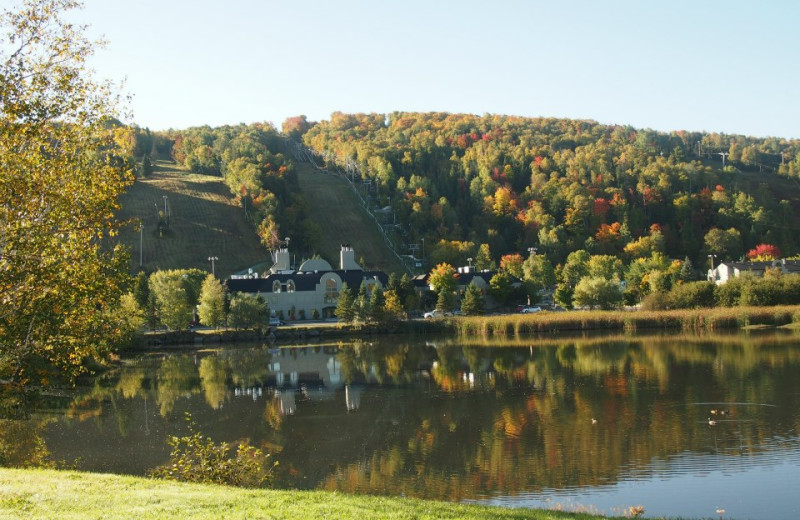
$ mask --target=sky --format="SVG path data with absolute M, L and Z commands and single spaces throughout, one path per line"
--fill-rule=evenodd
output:
M 328 120 L 332 112 L 434 111 L 584 119 L 662 131 L 689 130 L 766 137 L 800 138 L 800 1 L 677 0 L 584 0 L 519 1 L 357 0 L 85 0 L 85 8 L 72 16 L 90 25 L 90 36 L 103 36 L 109 43 L 89 61 L 99 78 L 121 81 L 132 98 L 133 123 L 155 130 L 272 121 L 278 128 L 287 117 L 303 114 L 313 121 Z

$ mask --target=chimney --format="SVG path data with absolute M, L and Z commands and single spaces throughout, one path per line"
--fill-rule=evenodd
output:
M 356 263 L 355 258 L 355 253 L 353 248 L 348 244 L 342 244 L 340 252 L 340 270 L 356 270 L 363 271 L 362 267 Z
M 284 247 L 280 248 L 274 253 L 275 261 L 274 265 L 270 268 L 270 272 L 274 274 L 281 271 L 285 271 L 290 270 L 290 256 L 288 248 Z

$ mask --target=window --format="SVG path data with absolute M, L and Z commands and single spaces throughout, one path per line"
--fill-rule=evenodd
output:
M 330 278 L 325 281 L 325 290 L 324 303 L 333 303 L 337 300 L 339 295 L 338 290 L 338 285 L 335 279 Z
M 280 281 L 276 280 L 275 280 L 272 285 L 272 292 L 275 293 L 280 293 L 281 291 L 281 285 Z
M 289 293 L 294 293 L 295 291 L 295 284 L 293 280 L 288 280 L 286 284 L 286 291 Z

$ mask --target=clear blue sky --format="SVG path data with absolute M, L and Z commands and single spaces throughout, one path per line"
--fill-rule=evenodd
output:
M 302 0 L 87 0 L 78 18 L 92 25 L 91 34 L 103 34 L 110 44 L 91 61 L 99 77 L 115 80 L 126 78 L 136 124 L 158 129 L 271 121 L 279 127 L 285 117 L 304 114 L 311 120 L 328 119 L 331 112 L 443 111 L 593 119 L 600 122 L 663 130 L 690 130 L 799 138 L 800 130 L 800 1 L 677 0 L 573 1 Z

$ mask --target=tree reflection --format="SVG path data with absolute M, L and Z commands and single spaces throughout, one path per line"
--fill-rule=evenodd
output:
M 383 493 L 456 500 L 542 489 L 612 483 L 626 472 L 652 472 L 652 460 L 666 460 L 689 453 L 722 455 L 745 461 L 751 455 L 784 448 L 773 439 L 796 439 L 800 420 L 800 380 L 795 375 L 800 364 L 800 351 L 793 336 L 739 336 L 727 337 L 626 337 L 541 340 L 486 347 L 452 340 L 339 343 L 306 348 L 243 348 L 146 358 L 105 376 L 67 402 L 66 420 L 103 427 L 106 416 L 114 414 L 119 436 L 137 438 L 143 407 L 156 402 L 152 442 L 165 444 L 165 429 L 180 419 L 176 409 L 189 408 L 203 430 L 226 442 L 247 437 L 255 445 L 280 453 L 281 469 L 276 484 L 366 493 Z M 20 444 L 20 455 L 6 455 L 6 460 L 44 460 L 48 447 Z M 36 438 L 36 431 L 13 430 L 1 423 L 0 439 Z M 713 406 L 731 411 L 712 428 L 706 421 Z

